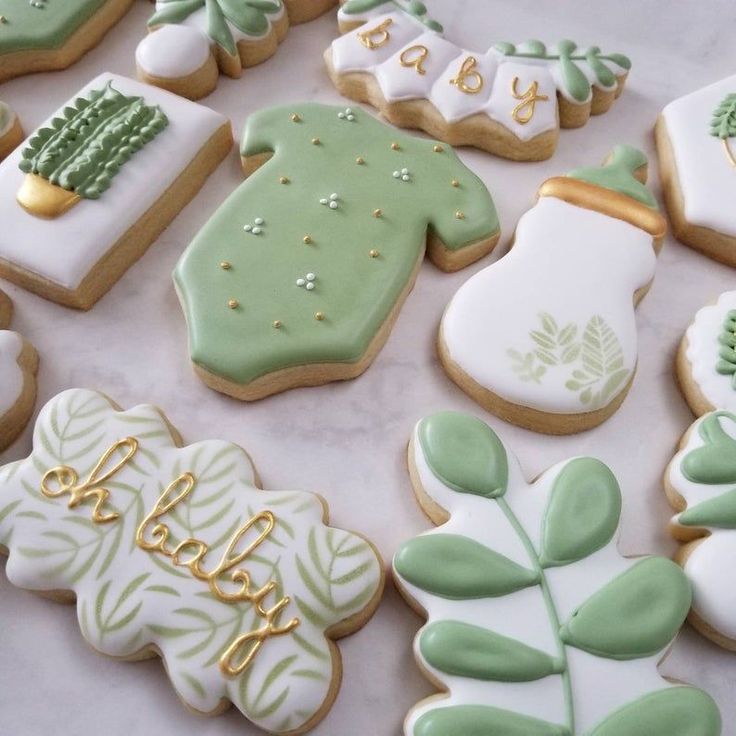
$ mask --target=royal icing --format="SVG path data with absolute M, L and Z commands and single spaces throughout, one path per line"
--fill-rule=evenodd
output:
M 410 447 L 413 480 L 420 497 L 432 503 L 434 518 L 448 521 L 399 547 L 392 566 L 402 594 L 426 614 L 427 622 L 415 637 L 414 652 L 420 667 L 447 693 L 416 704 L 405 721 L 406 736 L 436 736 L 440 734 L 513 733 L 522 736 L 609 736 L 623 734 L 718 736 L 722 726 L 716 705 L 702 690 L 668 683 L 657 673 L 657 665 L 683 622 L 691 599 L 688 582 L 677 565 L 662 557 L 626 559 L 618 554 L 615 539 L 621 508 L 620 487 L 610 470 L 598 460 L 581 457 L 556 464 L 531 484 L 526 481 L 517 461 L 487 424 L 467 415 L 445 412 L 423 419 L 416 427 Z
M 314 364 L 359 362 L 409 286 L 425 249 L 428 227 L 452 254 L 495 236 L 499 226 L 490 193 L 446 145 L 397 133 L 359 109 L 305 104 L 259 111 L 248 118 L 240 151 L 245 158 L 274 154 L 224 202 L 191 244 L 176 267 L 174 277 L 188 323 L 192 362 L 210 373 L 240 385 L 281 369 Z M 308 283 L 309 272 L 317 277 Z
M 442 32 L 442 26 L 436 21 L 428 16 L 426 5 L 418 0 L 345 0 L 338 10 L 338 21 L 341 28 L 350 27 L 364 23 L 389 11 L 399 10 L 410 15 L 421 22 L 432 30 Z
M 358 535 L 325 525 L 326 507 L 318 496 L 301 492 L 265 492 L 256 487 L 254 471 L 245 452 L 236 445 L 214 439 L 179 448 L 164 415 L 147 404 L 120 412 L 100 393 L 75 388 L 56 396 L 41 412 L 35 428 L 33 453 L 26 459 L 0 468 L 0 543 L 10 551 L 5 572 L 12 583 L 33 591 L 73 591 L 82 635 L 98 651 L 115 657 L 131 657 L 154 647 L 164 660 L 166 671 L 181 700 L 199 712 L 212 712 L 228 699 L 252 722 L 273 733 L 291 733 L 313 726 L 335 699 L 339 678 L 339 655 L 329 632 L 349 633 L 358 617 L 368 618 L 380 595 L 384 576 L 374 547 Z
M 612 161 L 601 169 L 584 169 L 544 183 L 536 205 L 519 220 L 513 248 L 505 257 L 476 274 L 460 288 L 447 307 L 440 327 L 446 362 L 453 363 L 476 383 L 504 401 L 552 414 L 578 414 L 597 410 L 613 402 L 632 379 L 637 359 L 637 339 L 632 294 L 647 286 L 654 276 L 656 253 L 653 243 L 663 236 L 665 225 L 645 188 L 631 174 L 647 161 L 637 150 L 622 146 L 615 149 Z M 617 210 L 622 200 L 624 212 Z
M 210 41 L 199 29 L 186 25 L 165 24 L 140 42 L 136 50 L 136 60 L 138 67 L 154 77 L 166 79 L 182 77 L 192 74 L 204 66 L 210 57 L 211 51 Z
M 140 220 L 180 175 L 219 129 L 228 122 L 225 117 L 208 109 L 152 87 L 106 72 L 94 79 L 0 165 L 0 220 L 8 225 L 0 235 L 0 260 L 9 265 L 1 266 L 2 275 L 10 280 L 17 279 L 16 269 L 32 273 L 66 290 L 74 291 L 136 221 Z M 71 209 L 52 219 L 37 216 L 25 210 L 18 200 L 26 175 L 20 168 L 28 150 L 35 151 L 50 140 L 48 131 L 58 129 L 67 109 L 77 109 L 81 100 L 90 101 L 93 95 L 109 88 L 117 94 L 133 99 L 140 98 L 142 107 L 162 122 L 162 115 L 169 123 L 147 142 L 138 140 L 122 149 L 99 149 L 94 136 L 86 140 L 90 157 L 96 168 L 90 173 L 83 166 L 78 171 L 109 183 L 110 189 L 101 193 L 99 199 L 81 198 Z M 66 128 L 70 130 L 84 117 L 83 109 L 79 118 L 75 116 Z M 86 158 L 84 150 L 80 148 L 73 152 L 79 162 Z M 113 141 L 123 131 L 122 127 L 111 135 Z M 64 172 L 64 168 L 55 167 L 54 171 Z M 145 134 L 146 139 L 153 134 L 152 130 Z

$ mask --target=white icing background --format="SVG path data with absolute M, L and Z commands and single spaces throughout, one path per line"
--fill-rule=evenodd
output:
M 460 157 L 489 184 L 499 211 L 504 236 L 496 254 L 457 274 L 447 276 L 426 263 L 384 350 L 363 378 L 345 384 L 293 391 L 247 406 L 208 390 L 192 373 L 187 356 L 185 324 L 169 277 L 177 258 L 211 212 L 243 180 L 235 151 L 138 264 L 87 314 L 65 309 L 1 282 L 17 306 L 12 328 L 31 340 L 41 355 L 38 407 L 59 391 L 75 386 L 99 389 L 125 407 L 151 402 L 161 406 L 189 443 L 215 437 L 240 443 L 252 454 L 266 487 L 321 491 L 330 503 L 333 523 L 368 535 L 388 561 L 400 543 L 429 527 L 411 492 L 404 457 L 405 447 L 416 419 L 444 407 L 473 412 L 491 423 L 519 457 L 529 478 L 570 455 L 592 454 L 612 465 L 624 493 L 621 551 L 671 553 L 677 548 L 665 533 L 669 512 L 660 478 L 681 435 L 694 419 L 676 387 L 672 368 L 676 346 L 696 310 L 736 284 L 736 273 L 667 238 L 652 290 L 638 308 L 640 359 L 638 376 L 622 409 L 603 425 L 581 436 L 549 438 L 506 425 L 482 411 L 446 378 L 434 355 L 434 338 L 443 307 L 461 283 L 505 251 L 516 220 L 532 204 L 537 186 L 547 177 L 599 161 L 617 141 L 638 145 L 653 157 L 652 127 L 659 110 L 670 100 L 733 73 L 731 42 L 736 29 L 731 3 L 630 3 L 615 15 L 603 0 L 516 0 L 426 0 L 451 39 L 481 52 L 494 41 L 541 37 L 550 42 L 566 37 L 631 56 L 634 67 L 625 91 L 610 112 L 577 131 L 562 131 L 554 159 L 539 164 L 515 164 L 467 149 Z M 96 655 L 82 641 L 73 609 L 14 588 L 0 573 L 0 710 L 3 734 L 88 733 L 103 725 L 106 735 L 145 733 L 255 736 L 259 731 L 234 712 L 205 720 L 189 714 L 178 701 L 157 660 L 127 665 Z M 433 690 L 415 667 L 411 645 L 420 621 L 389 586 L 377 614 L 365 629 L 342 642 L 344 684 L 332 712 L 312 733 L 316 736 L 399 736 L 405 711 Z M 216 91 L 203 102 L 231 117 L 238 137 L 247 114 L 261 107 L 305 99 L 340 104 L 323 66 L 322 53 L 337 32 L 334 12 L 316 22 L 293 29 L 274 58 L 233 81 L 222 76 Z M 1 85 L 0 92 L 30 131 L 101 70 L 134 75 L 134 52 L 152 7 L 140 1 L 99 47 L 66 72 L 20 78 Z M 707 689 L 723 711 L 725 736 L 736 735 L 736 703 L 732 696 L 736 658 L 686 628 L 661 671 Z M 31 426 L 0 458 L 4 463 L 28 455 Z M 652 166 L 655 191 L 661 201 L 656 172 Z

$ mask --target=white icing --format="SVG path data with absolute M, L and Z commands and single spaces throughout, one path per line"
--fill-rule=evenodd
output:
M 24 382 L 23 372 L 17 362 L 23 347 L 23 341 L 20 335 L 12 331 L 6 330 L 0 330 L 0 423 L 5 414 L 11 409 L 18 400 L 23 392 Z
M 453 620 L 472 624 L 521 641 L 556 657 L 558 653 L 551 626 L 542 624 L 549 620 L 540 590 L 536 585 L 502 597 L 471 600 L 450 600 L 429 594 L 407 582 L 393 569 L 410 596 L 427 612 L 427 625 L 439 620 Z M 552 675 L 533 682 L 517 683 L 485 681 L 450 675 L 434 668 L 422 657 L 419 642 L 424 626 L 414 639 L 414 651 L 420 666 L 449 691 L 447 697 L 426 699 L 412 709 L 405 723 L 405 735 L 412 736 L 416 721 L 427 711 L 455 705 L 491 705 L 558 724 L 565 723 L 565 704 L 561 675 Z M 665 683 L 656 670 L 661 654 L 636 660 L 620 661 L 596 657 L 573 647 L 566 647 L 573 688 L 576 732 L 586 733 L 611 712 L 648 692 L 662 689 Z M 497 504 L 475 495 L 457 493 L 446 486 L 433 474 L 426 461 L 415 428 L 413 458 L 422 487 L 429 497 L 450 513 L 450 521 L 425 534 L 454 533 L 468 537 L 528 568 L 529 558 L 516 533 Z M 614 539 L 602 549 L 579 562 L 545 571 L 561 621 L 565 621 L 578 606 L 601 587 L 602 583 L 624 572 L 637 561 L 620 557 Z M 508 490 L 504 497 L 539 551 L 538 535 L 551 488 L 565 462 L 552 467 L 531 484 L 525 480 L 516 457 L 507 450 L 509 466 Z
M 706 227 L 732 237 L 736 237 L 736 211 L 733 204 L 736 199 L 736 169 L 727 158 L 721 139 L 710 134 L 711 120 L 716 109 L 727 94 L 736 93 L 736 76 L 732 76 L 678 99 L 666 106 L 662 113 L 673 152 L 684 208 L 685 219 L 692 225 Z M 731 147 L 736 149 L 736 141 L 730 139 Z
M 18 167 L 24 145 L 19 146 L 0 166 L 0 219 L 5 225 L 0 234 L 0 257 L 16 265 L 67 289 L 75 289 L 96 264 L 169 187 L 227 119 L 214 111 L 157 88 L 110 73 L 104 73 L 94 79 L 71 99 L 86 95 L 92 90 L 102 89 L 110 80 L 115 89 L 127 95 L 142 96 L 147 105 L 159 105 L 168 118 L 168 125 L 150 142 L 121 167 L 108 190 L 97 200 L 83 199 L 60 217 L 50 220 L 33 216 L 24 210 L 15 199 L 25 174 Z
M 136 50 L 136 61 L 138 66 L 149 75 L 166 79 L 171 79 L 188 76 L 201 69 L 210 57 L 210 43 L 207 37 L 198 30 L 186 25 L 167 24 L 154 31 L 141 41 Z
M 690 374 L 705 398 L 712 407 L 736 412 L 736 390 L 732 386 L 733 376 L 719 373 L 715 368 L 719 358 L 718 351 L 721 346 L 718 339 L 723 330 L 723 325 L 728 311 L 736 309 L 736 291 L 722 293 L 716 304 L 704 307 L 697 312 L 693 322 L 686 332 L 687 346 L 686 356 L 690 366 Z
M 115 411 L 101 394 L 75 388 L 56 397 L 41 411 L 34 435 L 33 456 L 0 469 L 0 488 L 5 504 L 18 502 L 0 521 L 0 544 L 10 547 L 6 571 L 11 582 L 29 590 L 74 590 L 82 634 L 96 650 L 112 656 L 131 656 L 147 645 L 157 646 L 176 692 L 190 707 L 207 712 L 219 706 L 223 698 L 229 699 L 259 727 L 276 732 L 299 730 L 330 700 L 339 656 L 324 634 L 327 628 L 360 612 L 379 589 L 382 569 L 372 547 L 359 536 L 323 524 L 325 510 L 318 497 L 310 493 L 257 490 L 249 458 L 240 447 L 223 441 L 204 441 L 178 449 L 159 410 L 145 404 L 123 412 Z M 275 578 L 289 601 L 279 622 L 282 626 L 295 616 L 301 621 L 292 633 L 267 638 L 244 675 L 226 679 L 220 671 L 217 660 L 231 640 L 263 624 L 250 603 L 224 603 L 208 593 L 208 584 L 154 551 L 145 551 L 135 541 L 139 517 L 153 509 L 163 489 L 182 473 L 191 471 L 196 482 L 188 499 L 161 518 L 178 541 L 192 536 L 212 546 L 204 559 L 206 570 L 212 570 L 238 527 L 258 513 L 270 509 L 276 518 L 273 532 L 237 567 L 248 572 L 258 587 Z M 109 446 L 130 435 L 139 438 L 139 451 L 104 484 L 111 492 L 103 511 L 117 510 L 120 518 L 103 524 L 91 522 L 92 503 L 67 508 L 68 495 L 49 498 L 40 493 L 44 471 L 66 463 L 84 480 Z M 145 574 L 117 609 L 113 608 L 127 586 Z M 223 573 L 219 585 L 229 591 L 236 590 Z M 237 550 L 244 550 L 254 537 L 246 534 Z M 272 592 L 263 602 L 272 607 L 278 598 Z M 89 569 L 82 569 L 89 549 L 93 552 Z M 283 671 L 268 678 L 277 663 L 283 663 Z M 112 627 L 132 610 L 130 621 Z M 218 626 L 208 639 L 210 618 Z M 282 694 L 283 703 L 265 708 Z M 330 585 L 319 565 L 329 569 Z
M 611 402 L 627 386 L 624 380 L 606 401 L 582 403 L 579 392 L 565 387 L 579 361 L 567 364 L 547 365 L 535 355 L 533 365 L 545 367 L 541 382 L 520 379 L 509 350 L 522 354 L 533 353 L 539 347 L 530 336 L 530 332 L 542 330 L 540 315 L 546 313 L 552 316 L 560 329 L 572 323 L 577 327 L 575 340 L 580 341 L 587 323 L 595 316 L 601 317 L 617 336 L 622 352 L 621 368 L 633 372 L 637 359 L 637 339 L 632 294 L 653 279 L 656 262 L 651 235 L 626 222 L 549 197 L 543 197 L 518 222 L 514 246 L 505 257 L 471 277 L 457 292 L 447 307 L 442 323 L 442 336 L 450 357 L 466 373 L 483 387 L 512 403 L 552 413 L 580 413 L 597 409 Z M 593 388 L 600 389 L 605 380 Z

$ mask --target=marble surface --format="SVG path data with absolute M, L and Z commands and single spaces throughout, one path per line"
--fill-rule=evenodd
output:
M 427 0 L 451 39 L 483 51 L 494 41 L 540 37 L 552 42 L 565 37 L 629 55 L 635 64 L 624 94 L 610 112 L 577 131 L 563 131 L 555 158 L 539 164 L 513 164 L 468 149 L 460 155 L 488 184 L 497 204 L 504 234 L 497 253 L 460 273 L 447 276 L 426 263 L 384 350 L 366 374 L 353 382 L 293 391 L 247 406 L 210 391 L 193 375 L 187 358 L 185 326 L 170 278 L 176 259 L 209 215 L 242 178 L 235 151 L 148 252 L 88 314 L 71 311 L 2 283 L 16 304 L 13 327 L 31 339 L 42 356 L 39 405 L 61 390 L 75 386 L 101 389 L 125 407 L 148 401 L 163 408 L 188 442 L 214 437 L 238 442 L 253 454 L 266 488 L 320 490 L 330 503 L 333 523 L 361 531 L 376 542 L 387 562 L 401 542 L 429 527 L 413 498 L 405 467 L 404 451 L 412 426 L 421 416 L 444 407 L 475 412 L 491 423 L 517 452 L 530 478 L 563 457 L 590 453 L 610 464 L 621 482 L 625 500 L 619 549 L 626 554 L 675 551 L 665 529 L 669 514 L 660 478 L 680 436 L 693 419 L 674 382 L 673 361 L 678 341 L 696 309 L 735 284 L 734 273 L 667 238 L 651 293 L 639 305 L 640 365 L 633 387 L 621 410 L 601 427 L 579 436 L 552 439 L 509 426 L 484 413 L 446 378 L 434 353 L 435 332 L 444 305 L 462 282 L 505 252 L 517 218 L 532 204 L 537 186 L 549 176 L 601 160 L 615 142 L 632 143 L 653 156 L 652 126 L 661 107 L 671 99 L 732 73 L 732 45 L 736 24 L 731 2 L 672 4 L 653 0 L 627 4 L 615 14 L 604 0 L 518 0 L 513 3 L 484 0 Z M 73 610 L 12 587 L 0 573 L 0 732 L 11 734 L 149 733 L 254 734 L 259 732 L 233 711 L 219 718 L 198 719 L 183 708 L 163 675 L 160 660 L 125 665 L 96 655 L 81 640 Z M 389 585 L 377 615 L 365 629 L 341 643 L 345 681 L 333 710 L 313 734 L 399 735 L 406 710 L 433 690 L 414 666 L 410 640 L 421 623 Z M 312 24 L 293 28 L 276 57 L 237 80 L 223 79 L 205 103 L 230 116 L 238 134 L 248 114 L 270 104 L 306 99 L 338 104 L 320 55 L 338 31 L 333 12 Z M 21 78 L 4 84 L 0 92 L 30 130 L 101 70 L 133 75 L 135 45 L 143 33 L 151 5 L 141 0 L 100 46 L 66 72 Z M 724 734 L 736 735 L 736 701 L 732 698 L 736 656 L 717 648 L 686 627 L 661 669 L 666 676 L 704 687 L 717 699 L 724 716 Z M 25 456 L 30 449 L 31 427 L 0 458 L 4 462 Z M 651 168 L 654 190 L 660 195 L 655 166 Z

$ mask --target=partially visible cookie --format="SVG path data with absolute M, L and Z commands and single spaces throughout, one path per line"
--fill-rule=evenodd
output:
M 6 103 L 0 101 L 0 160 L 6 158 L 22 141 L 24 137 L 23 130 L 19 120 L 17 116 Z

